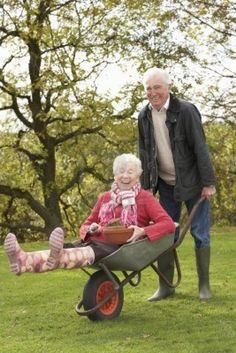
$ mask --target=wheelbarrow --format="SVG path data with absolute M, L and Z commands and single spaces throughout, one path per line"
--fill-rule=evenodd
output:
M 176 249 L 182 242 L 189 228 L 199 205 L 204 200 L 200 198 L 193 208 L 188 218 L 186 223 L 183 227 L 177 240 L 175 240 L 175 233 L 169 234 L 151 243 L 147 238 L 131 243 L 126 243 L 113 253 L 101 259 L 90 267 L 97 270 L 92 273 L 83 268 L 82 270 L 90 277 L 85 286 L 83 292 L 82 300 L 75 307 L 76 312 L 81 316 L 87 316 L 90 320 L 95 321 L 111 319 L 118 317 L 123 307 L 124 297 L 123 288 L 127 283 L 134 287 L 138 286 L 141 280 L 141 272 L 149 266 L 153 269 L 162 280 L 171 288 L 176 288 L 179 284 L 181 280 L 181 272 L 180 265 Z M 157 265 L 157 260 L 159 256 L 169 252 L 174 252 L 174 260 L 177 276 L 175 283 L 171 284 L 159 269 Z M 113 271 L 120 271 L 124 275 L 121 281 Z

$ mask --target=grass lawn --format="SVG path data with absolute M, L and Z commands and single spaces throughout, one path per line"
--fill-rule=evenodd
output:
M 82 293 L 88 277 L 82 270 L 62 270 L 41 274 L 25 274 L 18 277 L 9 273 L 7 259 L 0 246 L 0 353 L 114 353 L 118 352 L 125 353 L 131 352 L 140 353 L 236 353 L 236 256 L 235 249 L 236 229 L 221 229 L 212 231 L 212 251 L 211 284 L 214 295 L 213 299 L 207 302 L 199 302 L 197 295 L 197 279 L 192 238 L 188 235 L 178 251 L 182 270 L 182 280 L 174 297 L 160 302 L 152 303 L 145 300 L 156 290 L 156 275 L 150 267 L 142 272 L 142 280 L 139 286 L 134 288 L 128 285 L 124 287 L 125 300 L 120 317 L 112 321 L 94 322 L 76 314 L 74 307 Z M 48 246 L 45 242 L 22 245 L 25 250 L 43 249 Z

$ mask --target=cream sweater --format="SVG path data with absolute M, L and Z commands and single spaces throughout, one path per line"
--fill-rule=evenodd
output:
M 173 159 L 170 142 L 169 136 L 169 132 L 165 122 L 166 120 L 166 110 L 158 111 L 156 109 L 152 109 L 152 117 L 154 129 L 154 134 L 157 148 L 157 152 L 159 169 L 159 175 L 167 184 L 174 185 L 175 183 L 175 171 Z

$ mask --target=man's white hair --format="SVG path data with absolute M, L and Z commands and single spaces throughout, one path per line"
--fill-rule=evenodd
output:
M 150 78 L 157 77 L 157 76 L 162 78 L 164 83 L 167 85 L 170 85 L 172 82 L 169 74 L 166 70 L 154 67 L 149 69 L 144 73 L 143 78 L 143 84 L 145 88 L 147 82 Z
M 136 166 L 137 170 L 137 176 L 140 176 L 142 173 L 142 168 L 140 159 L 133 154 L 129 153 L 125 153 L 116 157 L 113 163 L 113 172 L 114 176 L 118 174 L 119 174 L 120 169 L 127 164 L 131 162 Z

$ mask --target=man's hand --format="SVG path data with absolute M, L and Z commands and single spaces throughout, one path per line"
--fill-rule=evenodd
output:
M 130 226 L 129 229 L 134 229 L 133 235 L 127 240 L 127 243 L 132 243 L 145 236 L 145 232 L 144 229 L 137 226 Z
M 213 186 L 206 186 L 208 187 L 203 187 L 201 195 L 201 198 L 204 198 L 209 200 L 216 192 L 216 188 Z

